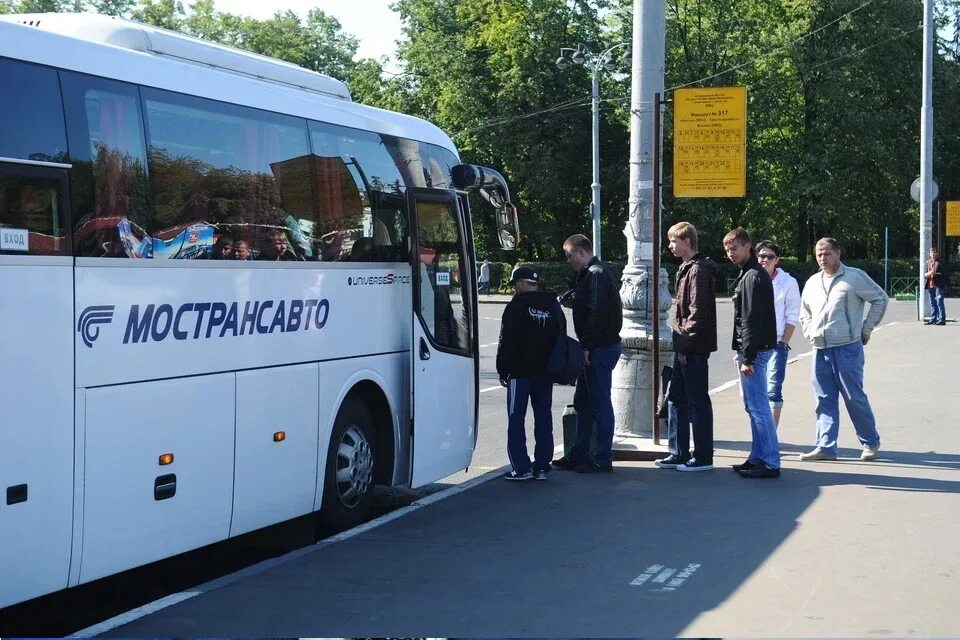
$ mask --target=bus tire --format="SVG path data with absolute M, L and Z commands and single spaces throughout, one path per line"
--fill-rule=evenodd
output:
M 375 474 L 375 433 L 370 412 L 357 396 L 351 396 L 345 400 L 339 411 L 333 427 L 326 460 L 322 504 L 319 516 L 319 531 L 321 535 L 329 535 L 361 524 L 367 520 L 370 514 Z

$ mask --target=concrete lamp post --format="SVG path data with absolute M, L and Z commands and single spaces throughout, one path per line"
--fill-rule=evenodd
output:
M 601 259 L 600 198 L 599 145 L 599 90 L 598 75 L 601 70 L 616 71 L 621 61 L 628 62 L 632 59 L 629 48 L 619 61 L 612 53 L 621 47 L 629 47 L 630 43 L 624 42 L 612 46 L 599 53 L 594 53 L 583 45 L 573 48 L 561 48 L 561 53 L 556 62 L 557 68 L 564 69 L 573 64 L 585 66 L 591 70 L 592 76 L 592 194 L 591 211 L 594 254 Z

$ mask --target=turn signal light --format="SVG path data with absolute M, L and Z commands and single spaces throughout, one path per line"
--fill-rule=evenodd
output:
M 286 435 L 284 431 L 278 431 L 273 434 L 273 441 L 276 442 L 281 442 L 285 440 L 286 436 Z
M 159 465 L 162 466 L 168 465 L 173 463 L 174 459 L 174 453 L 166 453 L 159 456 Z

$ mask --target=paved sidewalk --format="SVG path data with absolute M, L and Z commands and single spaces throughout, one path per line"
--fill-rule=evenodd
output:
M 783 476 L 776 480 L 745 480 L 723 467 L 711 473 L 687 474 L 657 469 L 650 463 L 620 463 L 612 474 L 584 475 L 554 471 L 547 481 L 517 484 L 494 480 L 333 545 L 325 545 L 271 569 L 185 601 L 109 632 L 115 636 L 258 636 L 460 636 L 960 636 L 960 557 L 955 548 L 960 535 L 960 396 L 957 392 L 960 326 L 924 327 L 915 322 L 883 326 L 868 345 L 866 382 L 883 440 L 880 460 L 860 463 L 859 446 L 845 414 L 841 427 L 841 462 L 800 463 L 794 454 L 812 448 L 813 428 L 809 356 L 788 367 L 782 424 Z M 749 428 L 736 387 L 714 395 L 718 466 L 743 460 Z M 713 385 L 730 378 L 720 351 L 712 368 Z

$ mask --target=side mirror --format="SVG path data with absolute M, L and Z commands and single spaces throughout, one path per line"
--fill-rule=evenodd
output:
M 489 168 L 472 165 L 456 165 L 452 170 L 453 185 L 457 188 L 466 190 L 473 188 L 478 188 L 482 198 L 488 202 L 494 207 L 497 232 L 501 248 L 505 250 L 515 250 L 519 243 L 520 237 L 517 208 L 510 202 L 509 192 L 505 179 L 497 172 Z
M 500 245 L 503 250 L 515 250 L 519 243 L 520 237 L 516 206 L 508 202 L 503 207 L 497 211 L 497 228 Z

